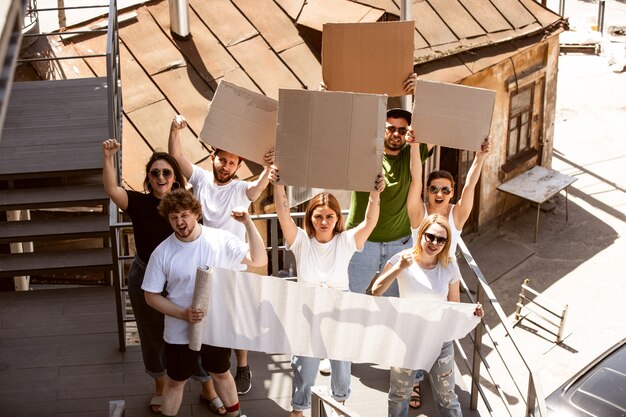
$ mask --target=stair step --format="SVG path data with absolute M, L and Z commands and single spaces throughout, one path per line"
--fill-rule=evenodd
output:
M 36 208 L 66 207 L 84 205 L 103 204 L 109 199 L 101 184 L 92 184 L 88 185 L 82 185 L 40 188 L 26 188 L 20 189 L 0 190 L 0 210 L 18 210 Z
M 83 213 L 63 213 L 60 217 L 49 219 L 37 219 L 25 221 L 14 221 L 4 222 L 0 224 L 0 243 L 7 243 L 62 239 L 68 239 L 90 237 L 104 237 L 109 235 L 109 221 L 107 216 L 102 214 L 94 214 L 80 215 Z
M 112 270 L 113 266 L 111 248 L 99 248 L 95 249 L 88 249 L 64 251 L 39 252 L 15 254 L 0 254 L 0 277 L 5 277 L 27 275 L 35 275 L 40 272 L 45 271 L 62 271 L 66 272 L 90 270 Z

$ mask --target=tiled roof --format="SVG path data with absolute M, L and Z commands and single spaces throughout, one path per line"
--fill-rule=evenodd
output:
M 183 141 L 185 152 L 195 161 L 205 161 L 209 152 L 194 139 L 199 133 L 210 102 L 219 81 L 224 79 L 277 99 L 279 88 L 300 88 L 317 89 L 322 77 L 319 63 L 322 24 L 330 22 L 366 22 L 398 19 L 400 0 L 195 0 L 191 0 L 189 13 L 192 38 L 187 41 L 174 40 L 170 34 L 168 0 L 150 2 L 133 9 L 137 20 L 131 20 L 120 28 L 122 63 L 122 85 L 125 111 L 124 140 L 141 137 L 145 145 L 130 144 L 125 151 L 132 153 L 125 158 L 125 179 L 133 187 L 142 176 L 132 172 L 143 167 L 136 161 L 144 161 L 153 149 L 165 150 L 171 117 L 178 112 L 185 115 L 189 123 L 189 131 L 184 132 Z M 539 40 L 542 36 L 560 32 L 563 19 L 532 0 L 413 0 L 412 16 L 416 22 L 414 59 L 419 73 L 425 78 L 456 82 L 514 53 L 519 49 L 510 41 L 534 35 Z M 75 49 L 86 51 L 102 43 L 99 38 L 83 39 L 78 38 L 73 40 Z M 250 166 L 252 172 L 259 167 Z M 241 172 L 244 177 L 251 172 Z

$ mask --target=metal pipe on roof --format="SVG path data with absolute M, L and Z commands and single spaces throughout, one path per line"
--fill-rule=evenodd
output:
M 400 20 L 411 20 L 411 0 L 402 0 L 400 6 Z M 412 110 L 412 95 L 405 95 L 401 97 L 401 106 L 402 108 L 411 112 Z
M 189 21 L 189 9 L 188 0 L 169 0 L 170 24 L 170 32 L 175 39 L 182 40 L 188 40 L 191 36 Z

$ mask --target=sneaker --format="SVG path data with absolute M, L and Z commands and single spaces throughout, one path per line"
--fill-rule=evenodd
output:
M 252 373 L 248 365 L 244 367 L 237 367 L 237 370 L 235 378 L 235 382 L 238 394 L 243 395 L 249 392 L 252 386 L 251 379 Z
M 330 360 L 328 359 L 323 359 L 320 361 L 319 370 L 320 374 L 324 376 L 329 376 L 331 373 L 331 369 Z

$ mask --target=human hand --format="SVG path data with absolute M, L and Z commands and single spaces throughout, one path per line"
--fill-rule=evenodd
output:
M 280 178 L 279 176 L 279 172 L 278 168 L 274 165 L 271 165 L 269 174 L 268 178 L 271 184 L 276 185 Z
M 275 150 L 276 149 L 272 148 L 264 155 L 264 165 L 267 166 L 271 166 L 274 164 L 275 154 Z
M 184 128 L 187 127 L 187 123 L 185 118 L 181 115 L 176 115 L 173 119 L 172 121 L 171 128 L 175 130 L 179 130 Z
M 205 315 L 203 310 L 199 309 L 188 308 L 185 315 L 186 317 L 186 321 L 192 324 L 201 323 L 204 318 Z
M 477 316 L 482 319 L 484 316 L 484 310 L 482 305 L 480 304 L 482 303 L 477 303 L 476 309 L 475 310 L 473 314 L 475 315 L 473 316 Z
M 411 145 L 417 145 L 419 144 L 415 136 L 414 131 L 410 126 L 405 136 L 405 141 Z
M 250 216 L 246 208 L 244 207 L 234 207 L 231 213 L 231 217 L 235 220 L 241 223 L 245 223 L 250 220 L 251 220 Z
M 322 81 L 321 80 L 318 88 L 318 91 L 328 91 L 328 88 L 326 84 Z
M 481 150 L 480 148 L 479 154 L 488 154 L 490 150 L 492 136 L 490 135 L 487 137 L 486 137 L 481 145 Z
M 405 93 L 410 94 L 414 92 L 415 90 L 417 79 L 417 73 L 413 73 L 409 75 L 409 77 L 405 81 L 403 85 L 403 90 L 404 88 Z
M 377 175 L 375 182 L 375 191 L 372 193 L 379 194 L 384 191 L 386 185 L 383 171 Z
M 400 261 L 398 265 L 401 271 L 409 267 L 413 262 L 413 255 L 409 253 L 405 253 L 407 254 L 403 254 L 400 258 Z
M 115 139 L 108 139 L 102 142 L 103 153 L 103 156 L 108 158 L 112 156 L 119 150 L 121 146 L 117 140 Z

